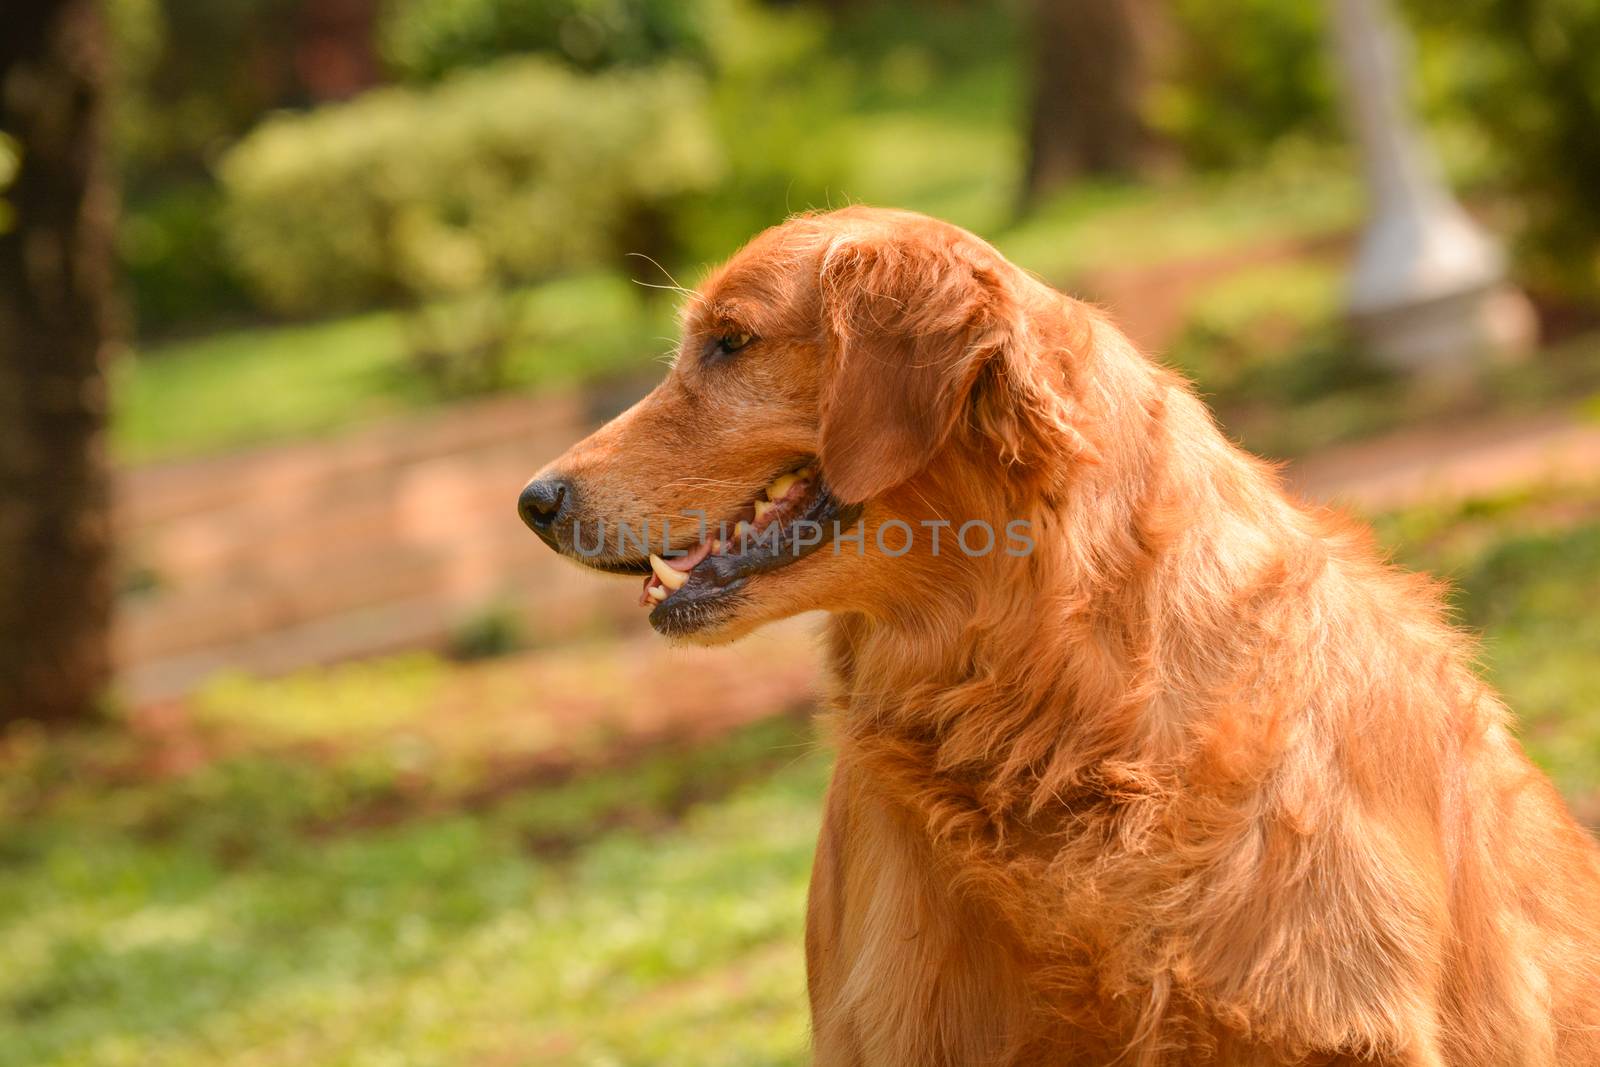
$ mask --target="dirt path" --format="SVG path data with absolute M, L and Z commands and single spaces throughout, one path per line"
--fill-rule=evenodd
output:
M 1484 422 L 1423 427 L 1333 449 L 1301 461 L 1288 470 L 1288 480 L 1303 496 L 1372 513 L 1438 500 L 1456 500 L 1492 495 L 1529 484 L 1579 485 L 1600 480 L 1600 422 L 1584 422 L 1563 412 Z
M 1194 302 L 1210 286 L 1233 275 L 1271 265 L 1297 263 L 1346 255 L 1355 238 L 1346 233 L 1332 233 L 1265 241 L 1228 250 L 1152 264 L 1090 272 L 1067 286 L 1064 290 L 1102 305 L 1111 313 L 1119 327 L 1146 353 L 1166 352 L 1188 321 Z

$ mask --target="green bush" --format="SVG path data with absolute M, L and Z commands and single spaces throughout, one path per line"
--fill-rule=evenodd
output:
M 220 224 L 221 196 L 212 184 L 187 183 L 127 204 L 118 228 L 119 264 L 131 295 L 140 334 L 160 332 L 222 316 L 250 311 L 251 302 L 226 248 Z
M 851 156 L 857 149 L 841 116 L 851 112 L 853 86 L 850 67 L 830 54 L 826 22 L 810 9 L 773 10 L 745 0 L 702 0 L 707 23 L 705 40 L 713 81 L 710 111 L 727 163 L 726 177 L 709 195 L 686 201 L 669 221 L 687 260 L 701 262 L 722 259 L 754 234 L 798 211 L 837 205 L 846 184 Z
M 573 65 L 588 69 L 655 61 L 668 56 L 694 56 L 701 50 L 695 3 L 678 0 L 395 0 L 384 10 L 379 26 L 379 50 L 391 69 L 405 78 L 431 80 L 457 69 L 472 66 L 510 54 L 535 51 L 560 56 Z
M 1600 137 L 1600 5 L 1587 0 L 1410 0 L 1414 25 L 1427 48 L 1450 61 L 1437 75 L 1457 106 L 1488 141 L 1496 185 L 1513 195 L 1522 217 L 1521 257 L 1538 282 L 1591 302 L 1600 300 Z
M 665 235 L 688 262 L 721 259 L 752 234 L 798 210 L 828 205 L 846 187 L 852 146 L 839 119 L 855 105 L 852 63 L 837 56 L 840 46 L 854 41 L 854 24 L 835 28 L 814 4 L 771 5 L 755 0 L 395 0 L 386 10 L 379 29 L 380 48 L 391 68 L 404 77 L 425 81 L 455 69 L 520 52 L 536 52 L 578 68 L 626 67 L 669 55 L 704 72 L 709 84 L 709 115 L 727 165 L 724 178 L 708 195 L 683 202 L 664 221 Z M 896 23 L 904 33 L 904 9 Z
M 529 637 L 526 620 L 513 604 L 498 601 L 486 605 L 460 622 L 449 635 L 448 651 L 456 660 L 471 661 L 508 655 L 527 646 Z
M 518 59 L 452 78 L 429 89 L 381 89 L 346 103 L 269 120 L 229 152 L 220 163 L 227 239 L 242 273 L 270 306 L 286 312 L 305 312 L 463 293 L 611 260 L 622 249 L 659 252 L 660 219 L 679 198 L 712 185 L 722 170 L 700 76 L 678 66 L 585 76 L 540 59 Z
M 1152 102 L 1153 122 L 1180 145 L 1187 160 L 1204 167 L 1252 166 L 1260 162 L 1262 152 L 1286 137 L 1304 135 L 1339 136 L 1325 5 L 1318 3 L 1284 3 L 1279 0 L 1175 0 L 1171 8 L 1177 40 L 1170 76 L 1158 86 Z

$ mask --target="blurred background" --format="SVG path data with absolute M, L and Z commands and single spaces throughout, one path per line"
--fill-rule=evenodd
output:
M 804 1064 L 803 901 L 828 758 L 808 726 L 818 684 L 813 619 L 779 626 L 729 650 L 671 651 L 647 632 L 631 586 L 563 566 L 516 521 L 515 493 L 541 463 L 651 387 L 672 348 L 677 293 L 756 231 L 798 210 L 865 202 L 923 210 L 975 230 L 1050 283 L 1105 306 L 1146 349 L 1194 378 L 1232 438 L 1283 462 L 1297 490 L 1363 514 L 1399 562 L 1449 577 L 1458 619 L 1483 635 L 1482 665 L 1522 718 L 1524 741 L 1590 823 L 1600 811 L 1600 7 L 1575 0 L 1058 0 L 8 0 L 0 15 L 0 959 L 0 1065 Z

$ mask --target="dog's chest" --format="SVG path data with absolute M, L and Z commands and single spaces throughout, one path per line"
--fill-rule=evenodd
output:
M 1064 1033 L 1060 1012 L 1041 1009 L 1038 958 L 1017 942 L 991 896 L 955 884 L 950 865 L 936 856 L 929 838 L 910 818 L 856 785 L 847 767 L 841 767 L 831 787 L 812 882 L 807 934 L 808 966 L 817 1067 L 841 1065 L 989 1065 L 1070 1064 L 1104 1045 L 1090 1033 Z

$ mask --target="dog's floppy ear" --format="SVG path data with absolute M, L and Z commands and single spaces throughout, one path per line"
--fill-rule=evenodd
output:
M 983 366 L 1012 342 L 1016 318 L 1015 301 L 992 255 L 976 243 L 910 232 L 841 236 L 826 250 L 821 269 L 822 310 L 831 338 L 830 365 L 822 393 L 819 459 L 831 492 L 845 503 L 858 503 L 889 490 L 916 475 L 944 445 L 962 416 Z

